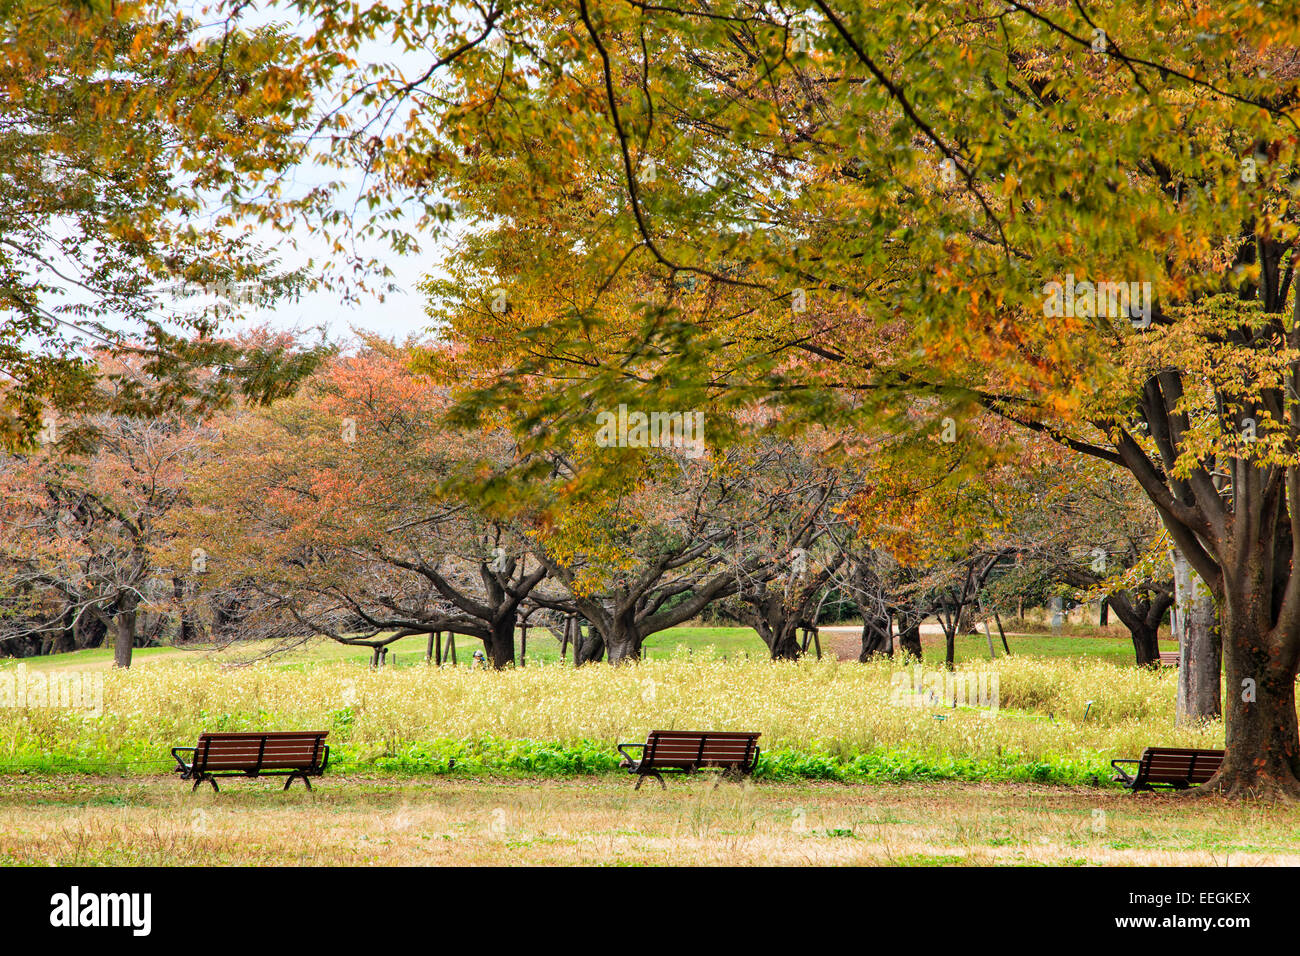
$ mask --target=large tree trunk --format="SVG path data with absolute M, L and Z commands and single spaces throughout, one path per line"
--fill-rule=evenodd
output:
M 742 595 L 743 606 L 734 616 L 743 623 L 754 629 L 769 651 L 770 660 L 797 660 L 802 654 L 802 647 L 798 639 L 799 616 L 786 606 L 781 595 L 769 593 L 761 596 L 750 594 Z
M 58 629 L 55 633 L 51 642 L 51 653 L 64 653 L 73 651 L 76 647 L 75 630 L 76 610 L 70 604 L 62 613 Z
M 1216 608 L 1212 594 L 1182 555 L 1174 549 L 1171 553 L 1175 575 L 1175 633 L 1180 645 L 1180 655 L 1176 712 L 1178 724 L 1189 723 L 1221 716 L 1221 672 L 1222 668 L 1221 647 Z
M 137 615 L 135 609 L 119 611 L 114 618 L 114 666 L 118 667 L 129 668 L 132 660 L 132 652 L 134 645 Z
M 96 648 L 103 646 L 108 630 L 106 622 L 97 612 L 87 611 L 81 614 L 74 627 L 74 636 L 77 649 Z
M 1110 605 L 1130 633 L 1138 666 L 1159 667 L 1158 629 L 1165 613 L 1173 600 L 1173 593 L 1157 593 L 1153 596 L 1151 592 L 1136 589 L 1132 591 L 1120 590 L 1112 593 L 1109 597 Z
M 177 643 L 183 644 L 188 643 L 196 637 L 196 629 L 189 616 L 189 612 L 186 603 L 186 589 L 184 580 L 180 577 L 173 577 L 173 595 L 177 606 L 178 626 L 176 639 Z
M 492 622 L 490 636 L 485 642 L 485 653 L 492 666 L 496 669 L 503 669 L 515 663 L 515 633 L 518 614 L 513 611 L 502 613 L 499 619 Z
M 573 653 L 575 666 L 597 662 L 603 660 L 606 648 L 603 636 L 597 626 L 593 624 L 588 627 L 586 635 L 579 624 L 576 628 Z
M 723 611 L 730 617 L 754 629 L 769 651 L 771 660 L 795 660 L 803 655 L 804 649 L 798 638 L 799 628 L 815 626 L 818 609 L 814 604 L 830 572 L 824 571 L 813 578 L 800 582 L 800 586 L 792 590 L 770 588 L 768 581 L 739 591 L 739 606 L 734 610 Z
M 1129 629 L 1134 649 L 1137 666 L 1150 667 L 1159 667 L 1158 631 L 1149 627 L 1142 621 L 1138 619 Z
M 1168 364 L 1141 383 L 1138 412 L 1131 426 L 1108 414 L 1094 424 L 1112 433 L 1114 452 L 1072 442 L 1075 448 L 1123 465 L 1136 478 L 1158 511 L 1177 548 L 1211 588 L 1220 611 L 1222 656 L 1226 664 L 1225 710 L 1226 752 L 1220 771 L 1200 792 L 1300 801 L 1300 752 L 1294 686 L 1300 649 L 1300 487 L 1300 468 L 1282 461 L 1273 448 L 1262 453 L 1248 438 L 1261 415 L 1267 417 L 1269 438 L 1296 434 L 1300 418 L 1291 399 L 1300 383 L 1300 364 L 1289 360 L 1285 380 L 1263 365 L 1249 366 L 1224 389 L 1198 369 L 1188 373 Z M 1260 282 L 1241 287 L 1241 301 L 1258 298 L 1267 324 L 1225 322 L 1212 333 L 1237 349 L 1237 355 L 1272 355 L 1281 343 L 1291 350 L 1300 346 L 1300 296 L 1294 296 L 1284 261 L 1295 253 L 1288 238 L 1258 233 L 1255 224 L 1246 223 L 1232 268 L 1259 265 Z M 1210 385 L 1222 443 L 1208 445 L 1187 406 L 1188 382 L 1199 391 Z M 1260 386 L 1259 394 L 1243 399 L 1243 387 Z M 1139 430 L 1150 436 L 1152 448 L 1136 435 Z
M 1295 642 L 1271 636 L 1271 594 L 1261 583 L 1242 584 L 1225 579 L 1223 634 L 1227 667 L 1226 719 L 1226 754 L 1220 770 L 1203 789 L 1226 796 L 1300 800 L 1300 731 L 1297 726 L 1295 683 L 1297 660 L 1295 651 L 1279 654 L 1279 646 L 1295 647 Z
M 922 647 L 920 633 L 920 622 L 915 622 L 900 627 L 899 638 L 899 646 L 905 656 L 913 657 L 918 661 L 922 660 Z
M 771 640 L 769 646 L 771 660 L 796 660 L 802 656 L 803 650 L 798 638 L 798 627 L 799 623 L 797 619 L 788 617 L 780 622 L 780 626 L 771 631 Z
M 880 655 L 893 657 L 893 645 L 891 633 L 891 619 L 889 614 L 878 614 L 870 613 L 865 609 L 859 608 L 862 612 L 864 621 L 861 642 L 860 662 L 866 662 L 872 657 Z
M 642 640 L 634 621 L 632 611 L 625 614 L 616 614 L 612 619 L 608 632 L 602 632 L 609 663 L 618 664 L 640 660 Z

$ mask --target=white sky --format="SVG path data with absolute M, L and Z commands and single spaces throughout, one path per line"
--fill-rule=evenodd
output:
M 365 296 L 360 303 L 347 303 L 336 293 L 324 291 L 305 294 L 297 301 L 283 300 L 268 308 L 246 310 L 244 320 L 228 323 L 228 332 L 255 325 L 304 329 L 325 326 L 332 340 L 346 338 L 352 328 L 381 333 L 386 337 L 401 340 L 411 334 L 423 332 L 431 324 L 424 312 L 424 299 L 415 288 L 425 274 L 438 268 L 436 249 L 419 258 L 398 256 L 385 248 L 377 245 L 372 248 L 375 255 L 384 259 L 396 275 L 393 281 L 402 287 L 400 292 L 385 294 L 383 302 L 372 296 Z M 300 242 L 300 251 L 296 254 L 286 248 L 281 250 L 287 267 L 305 263 L 310 256 L 324 256 L 324 245 Z
M 382 302 L 373 296 L 365 296 L 360 303 L 349 303 L 336 293 L 318 292 L 305 295 L 298 301 L 283 301 L 267 309 L 245 309 L 246 319 L 228 323 L 227 332 L 253 325 L 266 324 L 279 328 L 311 328 L 324 326 L 332 339 L 347 338 L 352 328 L 380 333 L 386 337 L 400 340 L 428 329 L 429 320 L 424 310 L 424 299 L 416 287 L 426 274 L 440 272 L 440 250 L 423 240 L 424 251 L 418 256 L 399 256 L 382 243 L 359 244 L 358 249 L 386 263 L 395 274 L 392 281 L 400 287 L 399 291 L 386 293 Z M 265 242 L 276 247 L 286 267 L 305 265 L 309 258 L 320 260 L 329 257 L 327 244 L 298 237 L 299 250 L 295 251 L 276 242 L 273 235 L 267 234 Z M 258 4 L 259 9 L 244 15 L 244 23 L 251 25 L 276 22 L 287 25 L 297 22 L 296 13 L 272 1 Z M 401 63 L 408 73 L 418 74 L 428 67 L 417 58 L 390 47 L 376 45 L 368 57 L 372 62 L 381 57 Z M 293 178 L 304 185 L 317 176 L 348 180 L 337 171 L 302 169 Z M 212 22 L 210 13 L 205 17 L 202 12 L 212 6 L 212 0 L 184 0 L 201 22 Z M 359 184 L 358 174 L 351 179 Z

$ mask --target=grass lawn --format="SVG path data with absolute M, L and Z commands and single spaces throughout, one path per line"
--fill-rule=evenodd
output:
M 701 864 L 1052 865 L 1300 865 L 1300 808 L 1233 806 L 1211 799 L 1005 784 L 722 784 L 715 789 L 707 778 L 670 779 L 667 792 L 645 788 L 635 793 L 629 778 L 488 780 L 355 778 L 330 775 L 316 782 L 317 790 L 280 792 L 278 782 L 223 781 L 223 793 L 189 792 L 189 784 L 169 778 L 0 777 L 0 865 L 232 865 Z
M 739 627 L 712 627 L 686 626 L 669 629 L 653 636 L 645 645 L 646 659 L 669 657 L 680 644 L 704 659 L 767 658 L 767 650 L 751 628 Z M 133 664 L 180 657 L 184 655 L 234 661 L 249 659 L 265 654 L 276 646 L 274 642 L 260 641 L 237 644 L 219 651 L 211 646 L 139 648 L 133 652 Z M 288 666 L 310 662 L 350 661 L 367 665 L 372 655 L 368 648 L 345 645 L 321 638 L 276 654 L 272 662 Z M 53 667 L 61 670 L 111 666 L 114 655 L 110 646 L 21 660 L 29 667 Z M 426 636 L 401 638 L 389 645 L 388 666 L 423 666 L 427 643 Z M 547 630 L 529 628 L 527 660 L 554 663 L 560 662 L 560 644 Z M 481 641 L 461 635 L 456 642 L 458 664 L 468 664 L 475 649 L 482 649 Z M 20 662 L 15 659 L 0 659 L 0 669 Z
M 1134 651 L 1132 642 L 1125 632 L 1105 631 L 1098 629 L 1092 634 L 1008 634 L 1008 643 L 1013 654 L 1053 658 L 1067 658 L 1072 657 L 1107 660 L 1119 664 L 1134 664 Z M 956 640 L 956 658 L 958 662 L 989 660 L 987 639 L 981 634 L 959 636 Z M 922 640 L 923 656 L 927 659 L 943 658 L 945 647 L 943 636 L 925 635 Z M 1160 645 L 1162 650 L 1178 650 L 1178 643 L 1165 636 Z M 1004 656 L 1001 641 L 995 629 L 993 634 L 996 656 Z
M 751 628 L 723 626 L 680 626 L 655 634 L 645 644 L 645 658 L 651 660 L 672 657 L 680 646 L 701 659 L 767 659 L 766 648 Z M 1061 634 L 1007 634 L 1013 654 L 1053 658 L 1090 658 L 1130 665 L 1133 661 L 1132 643 L 1120 628 L 1095 628 L 1081 634 L 1076 626 Z M 254 658 L 267 653 L 275 646 L 272 642 L 248 642 L 217 651 L 210 646 L 141 648 L 134 651 L 133 664 L 186 656 L 234 661 Z M 322 638 L 274 655 L 271 662 L 289 667 L 309 662 L 349 661 L 368 665 L 371 652 L 366 648 L 339 644 Z M 112 648 L 98 648 L 22 660 L 30 668 L 80 669 L 112 666 Z M 821 639 L 824 654 L 855 661 L 860 649 L 860 627 L 852 625 L 822 628 Z M 423 666 L 427 638 L 417 636 L 400 639 L 389 646 L 388 666 Z M 547 630 L 530 628 L 527 660 L 554 664 L 560 661 L 560 644 Z M 989 660 L 987 640 L 982 634 L 958 636 L 955 651 L 958 663 Z M 924 656 L 927 661 L 942 661 L 944 653 L 943 635 L 927 633 L 922 638 Z M 466 664 L 481 642 L 461 635 L 457 640 L 457 662 Z M 996 631 L 994 637 L 996 657 L 1005 656 Z M 1171 640 L 1162 640 L 1162 650 L 1177 650 L 1177 644 Z M 0 658 L 0 668 L 15 666 L 18 660 Z

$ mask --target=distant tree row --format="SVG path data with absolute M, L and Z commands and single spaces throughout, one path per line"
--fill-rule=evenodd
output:
M 104 413 L 59 421 L 31 449 L 0 458 L 0 654 L 52 653 L 111 643 L 118 664 L 129 665 L 132 648 L 159 641 L 276 639 L 283 647 L 318 636 L 377 649 L 407 636 L 452 632 L 480 640 L 493 667 L 512 664 L 521 622 L 571 638 L 575 663 L 635 660 L 650 636 L 706 614 L 752 627 L 774 659 L 795 659 L 833 600 L 862 622 L 860 659 L 897 652 L 921 656 L 920 622 L 937 619 L 946 633 L 945 661 L 953 664 L 957 635 L 971 620 L 1047 602 L 1052 594 L 1104 598 L 1131 632 L 1138 664 L 1155 662 L 1155 634 L 1175 591 L 1154 518 L 1130 488 L 1047 449 L 1002 442 L 993 422 L 976 442 L 932 440 L 919 455 L 913 443 L 817 430 L 792 438 L 769 434 L 722 448 L 657 448 L 605 448 L 592 439 L 526 454 L 506 430 L 452 425 L 452 394 L 429 369 L 448 358 L 442 350 L 369 339 L 358 350 L 330 359 L 297 393 L 266 406 L 243 402 L 223 413 L 142 418 Z M 121 371 L 120 360 L 99 356 L 103 373 Z M 722 430 L 774 422 L 719 423 Z

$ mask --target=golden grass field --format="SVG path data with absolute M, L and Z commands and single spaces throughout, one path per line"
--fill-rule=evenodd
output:
M 548 665 L 498 672 L 422 666 L 373 670 L 350 660 L 228 667 L 200 658 L 169 658 L 103 673 L 103 713 L 97 717 L 55 707 L 0 707 L 0 772 L 24 757 L 68 757 L 114 770 L 149 759 L 165 770 L 168 747 L 188 742 L 204 730 L 327 729 L 358 766 L 434 739 L 539 741 L 566 746 L 583 740 L 605 746 L 641 738 L 652 728 L 759 730 L 765 750 L 788 748 L 840 757 L 883 748 L 919 755 L 989 761 L 1016 759 L 1106 764 L 1112 756 L 1132 756 L 1145 745 L 1222 746 L 1222 724 L 1174 728 L 1175 675 L 1092 660 L 1010 657 L 964 669 L 997 680 L 998 712 L 911 697 L 910 687 L 943 676 L 933 665 L 917 669 L 886 661 L 864 664 L 828 660 L 785 663 L 672 659 L 619 668 Z

